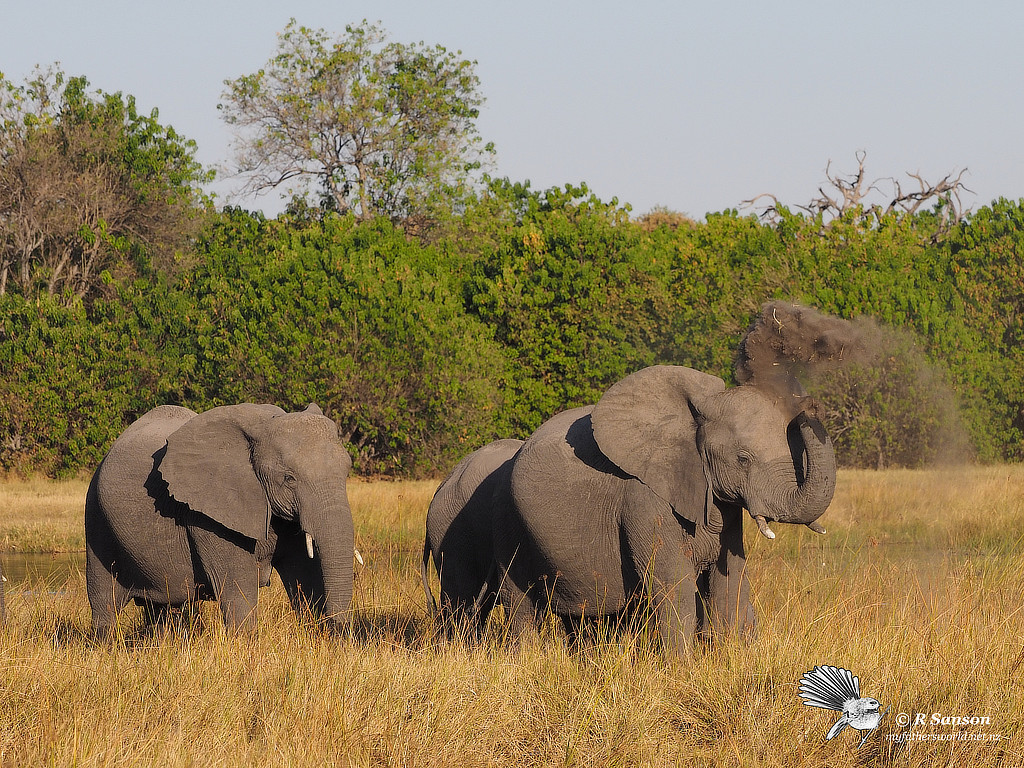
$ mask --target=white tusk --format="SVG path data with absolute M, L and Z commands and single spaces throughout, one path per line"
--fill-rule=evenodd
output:
M 354 548 L 354 557 L 360 566 L 364 565 L 364 562 L 360 552 L 357 548 Z
M 773 540 L 776 536 L 769 526 L 764 516 L 758 515 L 754 518 L 758 526 L 759 531 L 766 537 Z
M 826 534 L 827 532 L 825 528 L 815 521 L 806 524 L 808 528 L 816 533 L 821 534 Z
M 306 550 L 309 558 L 312 559 L 314 558 L 314 552 L 313 539 L 312 535 L 308 532 L 305 533 L 306 541 Z

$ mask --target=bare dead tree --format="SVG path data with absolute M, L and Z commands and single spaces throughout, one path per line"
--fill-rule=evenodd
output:
M 904 193 L 898 180 L 892 178 L 893 190 L 893 197 L 886 212 L 899 209 L 908 214 L 913 215 L 927 202 L 935 200 L 948 204 L 953 220 L 960 220 L 964 211 L 960 197 L 961 190 L 971 192 L 961 181 L 968 169 L 962 169 L 955 176 L 951 172 L 935 184 L 928 184 L 919 173 L 906 173 L 909 177 L 918 183 L 918 190 Z
M 893 214 L 914 216 L 927 204 L 936 204 L 939 214 L 937 235 L 945 232 L 954 224 L 961 220 L 966 212 L 961 199 L 961 192 L 971 192 L 962 181 L 968 169 L 950 173 L 935 184 L 928 183 L 920 173 L 906 173 L 917 185 L 916 189 L 905 191 L 900 181 L 894 177 L 884 177 L 867 184 L 865 166 L 866 151 L 861 150 L 856 153 L 857 168 L 854 173 L 845 176 L 831 171 L 832 160 L 827 163 L 825 173 L 827 183 L 819 187 L 817 196 L 806 204 L 794 206 L 814 217 L 821 217 L 824 228 L 837 219 L 855 215 L 865 227 L 878 226 L 885 217 Z M 764 220 L 777 221 L 781 213 L 781 206 L 777 197 L 769 193 L 763 193 L 741 203 L 744 208 L 756 208 L 763 199 L 769 199 L 772 203 L 763 207 L 759 214 Z M 883 181 L 888 181 L 891 186 L 888 193 L 879 185 Z M 871 202 L 871 196 L 881 196 L 884 202 Z
M 825 174 L 828 184 L 836 192 L 828 193 L 824 185 L 819 187 L 819 197 L 812 199 L 808 205 L 799 207 L 813 215 L 818 214 L 828 215 L 837 218 L 847 211 L 864 204 L 865 199 L 871 192 L 878 191 L 876 184 L 871 182 L 865 189 L 865 172 L 864 161 L 867 154 L 862 150 L 856 153 L 858 164 L 856 173 L 846 178 L 831 172 L 831 160 L 826 164 Z

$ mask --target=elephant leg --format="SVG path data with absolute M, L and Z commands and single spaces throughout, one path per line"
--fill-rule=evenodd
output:
M 278 573 L 284 586 L 289 602 L 296 615 L 300 617 L 315 616 L 322 608 L 323 595 L 321 590 L 316 594 L 310 594 L 308 586 L 304 588 L 304 584 L 309 584 L 311 580 L 309 576 L 313 569 L 297 555 L 289 552 L 274 558 L 273 567 Z M 306 557 L 304 552 L 301 557 Z
M 102 640 L 109 639 L 116 627 L 118 615 L 130 600 L 129 591 L 118 580 L 108 564 L 113 564 L 113 554 L 108 550 L 112 547 L 113 535 L 109 531 L 105 522 L 96 515 L 86 515 L 87 535 L 86 574 L 87 593 L 92 615 L 91 626 L 93 636 Z
M 490 605 L 490 594 L 489 575 L 482 577 L 474 565 L 464 562 L 464 558 L 446 558 L 442 557 L 442 565 L 439 571 L 440 590 L 439 595 L 439 617 L 440 625 L 448 637 L 460 637 L 470 641 L 478 639 Z
M 257 595 L 259 584 L 258 571 L 254 571 L 245 578 L 230 576 L 217 583 L 220 579 L 215 579 L 215 588 L 226 629 L 230 631 L 255 629 L 256 619 Z
M 506 636 L 516 644 L 521 644 L 539 640 L 536 607 L 528 595 L 506 574 L 498 590 L 498 602 L 505 612 Z
M 467 591 L 467 585 L 471 583 L 467 574 L 458 573 L 454 567 L 442 567 L 439 571 L 439 580 L 440 584 L 438 617 L 440 626 L 448 637 L 468 636 L 470 624 L 469 619 L 469 614 L 472 609 L 472 598 L 467 598 L 463 593 Z
M 323 613 L 326 598 L 320 562 L 310 559 L 306 550 L 305 537 L 300 527 L 293 522 L 275 519 L 271 521 L 271 543 L 273 550 L 271 565 L 280 577 L 293 610 L 298 617 L 310 617 L 314 619 Z
M 474 599 L 470 610 L 469 617 L 473 631 L 477 640 L 482 638 L 486 629 L 490 614 L 497 600 L 497 589 L 499 574 L 497 564 L 492 562 L 483 583 Z
M 205 580 L 219 604 L 226 629 L 230 631 L 253 628 L 255 624 L 258 593 L 261 576 L 260 566 L 254 553 L 247 550 L 228 529 L 210 530 L 194 527 L 189 529 L 189 536 L 205 576 Z
M 141 601 L 144 618 L 147 628 L 156 635 L 168 632 L 177 632 L 182 633 L 188 625 L 190 615 L 188 609 L 193 604 L 176 605 L 148 600 Z
M 116 627 L 118 616 L 130 599 L 129 591 L 121 585 L 112 573 L 94 562 L 94 558 L 87 553 L 86 569 L 87 591 L 92 615 L 91 626 L 93 636 L 102 640 L 110 639 Z
M 597 644 L 605 644 L 613 642 L 622 623 L 624 615 L 598 616 L 594 617 L 575 614 L 561 616 L 562 625 L 569 645 L 577 650 Z
M 146 625 L 151 628 L 160 628 L 167 625 L 170 613 L 170 606 L 164 603 L 156 603 L 147 600 L 142 602 L 143 614 Z
M 690 654 L 698 620 L 697 574 L 692 559 L 693 545 L 673 519 L 656 518 L 653 528 L 641 525 L 629 526 L 624 530 L 622 557 L 632 562 L 637 580 L 633 594 L 654 622 L 664 653 L 669 656 L 686 656 Z
M 717 562 L 713 563 L 707 575 L 707 611 L 714 636 L 720 637 L 735 633 L 744 638 L 751 638 L 756 631 L 756 615 L 750 600 L 750 585 L 746 570 L 746 562 L 742 538 L 742 521 L 738 521 L 725 529 L 721 535 L 722 549 Z
M 662 647 L 667 656 L 688 656 L 692 651 L 692 642 L 697 626 L 696 595 L 696 576 L 691 572 L 681 578 L 669 577 L 655 573 L 648 578 L 645 585 L 651 600 L 651 606 Z
M 715 564 L 708 575 L 708 598 L 711 628 L 715 636 L 720 637 L 735 633 L 745 639 L 754 638 L 756 631 L 756 614 L 749 597 L 750 589 L 749 581 L 743 567 L 744 563 L 735 563 L 733 572 L 725 571 Z

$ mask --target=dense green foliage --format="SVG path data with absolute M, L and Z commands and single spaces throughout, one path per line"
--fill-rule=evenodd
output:
M 112 442 L 132 418 L 166 398 L 167 365 L 173 365 L 174 340 L 168 337 L 168 327 L 155 309 L 167 302 L 167 293 L 151 285 L 142 294 L 132 285 L 123 287 L 116 298 L 94 302 L 88 312 L 81 301 L 66 305 L 60 298 L 44 293 L 31 301 L 9 293 L 0 299 L 0 468 L 23 472 L 36 471 L 60 477 L 96 465 Z
M 249 400 L 274 402 L 293 411 L 314 400 L 337 422 L 356 453 L 357 468 L 365 472 L 427 471 L 459 459 L 468 446 L 476 446 L 491 436 L 503 361 L 487 327 L 463 311 L 458 282 L 448 260 L 433 248 L 421 248 L 384 221 L 357 226 L 352 217 L 329 217 L 320 222 L 267 221 L 230 210 L 201 249 L 202 263 L 181 285 L 190 307 L 182 380 L 186 401 L 199 408 Z
M 193 250 L 194 265 L 172 284 L 158 277 L 111 281 L 108 297 L 87 304 L 64 297 L 5 295 L 0 313 L 0 467 L 63 474 L 91 468 L 126 423 L 157 404 L 173 401 L 199 410 L 241 400 L 268 401 L 293 409 L 315 400 L 339 423 L 362 473 L 421 474 L 444 471 L 468 451 L 497 436 L 525 435 L 557 410 L 595 401 L 609 385 L 635 369 L 655 362 L 690 365 L 731 380 L 737 343 L 764 301 L 783 297 L 837 316 L 877 320 L 866 332 L 878 355 L 806 383 L 821 402 L 844 464 L 862 466 L 910 465 L 972 453 L 984 460 L 1024 458 L 1024 352 L 1024 277 L 1021 262 L 1024 202 L 995 201 L 938 239 L 927 215 L 894 217 L 868 227 L 852 215 L 828 223 L 786 212 L 773 224 L 727 210 L 698 223 L 676 216 L 630 219 L 627 209 L 595 199 L 584 186 L 535 192 L 527 185 L 496 182 L 465 215 L 447 220 L 429 245 L 385 221 L 298 211 L 271 220 L 236 209 L 224 210 Z
M 537 195 L 521 185 L 496 185 L 493 191 L 506 197 L 511 209 L 518 212 L 501 241 L 475 265 L 466 289 L 468 309 L 494 331 L 510 362 L 510 373 L 504 391 L 504 404 L 498 424 L 501 434 L 527 435 L 549 416 L 564 408 L 596 401 L 610 384 L 639 368 L 655 362 L 657 307 L 661 309 L 662 292 L 653 273 L 645 268 L 644 253 L 636 248 L 639 230 L 629 225 L 626 211 L 599 201 L 584 187 L 549 190 Z
M 481 144 L 474 125 L 483 101 L 474 64 L 439 46 L 388 42 L 384 29 L 364 21 L 338 37 L 297 24 L 294 18 L 280 35 L 277 53 L 258 71 L 227 82 L 221 109 L 225 120 L 236 129 L 238 170 L 248 176 L 252 189 L 261 190 L 299 182 L 307 193 L 315 191 L 319 204 L 338 212 L 352 212 L 362 221 L 381 214 L 396 221 L 420 217 L 459 204 L 481 162 L 493 149 Z
M 196 144 L 137 110 L 133 97 L 89 91 L 86 79 L 46 69 L 19 86 L 0 76 L 0 470 L 65 475 L 92 468 L 124 427 L 156 404 L 175 403 L 199 410 L 240 401 L 271 402 L 293 410 L 315 400 L 338 424 L 362 474 L 417 475 L 444 472 L 463 455 L 496 437 L 524 437 L 558 410 L 595 402 L 611 384 L 643 366 L 662 363 L 692 366 L 733 382 L 738 343 L 768 300 L 789 300 L 858 324 L 864 349 L 828 371 L 805 371 L 803 384 L 817 400 L 844 464 L 855 466 L 917 465 L 945 459 L 1024 460 L 1024 201 L 998 200 L 960 220 L 955 202 L 960 178 L 868 208 L 857 194 L 795 213 L 776 203 L 768 220 L 727 209 L 698 222 L 662 209 L 633 219 L 627 206 L 599 200 L 584 185 L 535 191 L 528 184 L 478 178 L 491 149 L 475 132 L 482 96 L 474 64 L 438 46 L 390 44 L 381 28 L 363 22 L 339 38 L 290 22 L 266 68 L 226 83 L 224 117 L 241 131 L 239 164 L 258 189 L 311 177 L 319 196 L 294 196 L 288 211 L 272 221 L 236 208 L 214 212 L 199 188 L 211 175 L 195 160 Z M 854 182 L 826 174 L 841 191 L 861 190 L 863 155 Z
M 20 87 L 0 76 L 0 295 L 10 292 L 30 297 L 41 291 L 54 295 L 65 293 L 90 299 L 103 292 L 105 272 L 123 278 L 154 270 L 174 272 L 176 255 L 185 249 L 196 228 L 203 198 L 198 186 L 210 177 L 195 159 L 196 144 L 158 122 L 156 109 L 149 116 L 138 112 L 134 98 L 117 93 L 90 93 L 85 77 L 67 78 L 58 70 L 39 72 Z

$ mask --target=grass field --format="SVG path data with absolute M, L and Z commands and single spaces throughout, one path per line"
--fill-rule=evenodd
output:
M 353 638 L 326 639 L 294 619 L 279 584 L 261 594 L 259 630 L 250 636 L 226 637 L 215 606 L 203 606 L 190 633 L 154 639 L 135 631 L 137 616 L 126 616 L 126 641 L 99 647 L 88 639 L 89 612 L 81 573 L 57 591 L 30 584 L 8 584 L 8 621 L 0 637 L 0 765 L 114 765 L 665 766 L 1024 765 L 1024 466 L 917 471 L 841 472 L 835 500 L 823 519 L 828 536 L 778 525 L 776 541 L 766 541 L 748 526 L 749 565 L 760 623 L 756 639 L 701 648 L 687 660 L 667 661 L 631 638 L 572 651 L 554 632 L 535 645 L 513 650 L 494 640 L 474 649 L 439 639 L 427 619 L 418 571 L 424 513 L 436 483 L 351 483 L 349 490 L 364 567 L 357 571 Z M 85 482 L 9 481 L 0 485 L 0 546 L 5 552 L 80 550 Z M 890 708 L 881 725 L 858 750 L 859 733 L 848 730 L 829 743 L 822 737 L 839 715 L 803 706 L 796 693 L 800 674 L 822 663 L 847 667 L 860 677 L 861 692 Z M 989 723 L 930 724 L 933 716 L 989 719 Z M 927 723 L 903 728 L 901 716 L 920 713 Z

